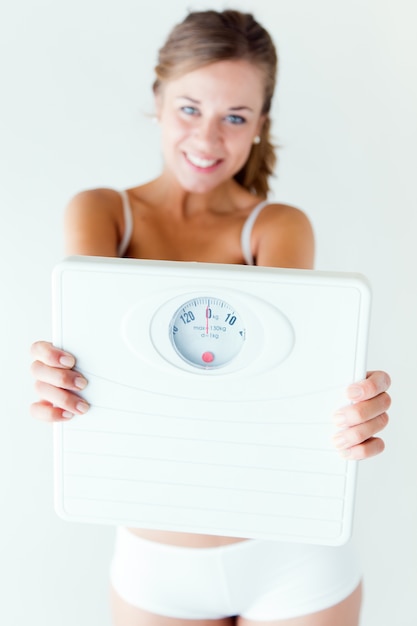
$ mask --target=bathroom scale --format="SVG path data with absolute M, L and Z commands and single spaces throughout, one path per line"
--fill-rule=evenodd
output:
M 76 367 L 89 381 L 82 395 L 92 406 L 86 414 L 54 425 L 55 508 L 65 520 L 216 535 L 333 545 L 341 545 L 349 539 L 352 530 L 357 462 L 343 459 L 332 444 L 334 411 L 347 404 L 346 386 L 365 377 L 367 340 L 371 296 L 367 281 L 361 274 L 204 263 L 158 261 L 75 256 L 64 259 L 53 270 L 53 344 L 76 355 Z

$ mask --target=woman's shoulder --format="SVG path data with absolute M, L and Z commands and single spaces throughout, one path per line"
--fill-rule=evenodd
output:
M 281 231 L 289 229 L 300 229 L 308 231 L 312 231 L 312 225 L 307 213 L 300 208 L 289 204 L 266 200 L 258 205 L 259 211 L 255 226 L 258 230 L 263 230 L 272 228 L 273 230 L 278 229 Z
M 94 250 L 99 250 L 98 254 L 111 253 L 117 250 L 117 246 L 122 236 L 124 225 L 122 203 L 122 199 L 119 191 L 109 188 L 96 188 L 81 191 L 72 196 L 67 205 L 65 215 L 65 231 L 68 248 L 75 254 L 94 254 Z
M 263 203 L 264 207 L 261 212 L 270 219 L 276 220 L 280 219 L 297 220 L 301 220 L 310 221 L 305 211 L 300 208 L 293 205 L 288 204 L 266 199 Z
M 256 220 L 253 231 L 255 254 L 260 264 L 293 267 L 310 267 L 313 261 L 314 253 L 314 234 L 311 222 L 306 212 L 293 205 L 271 201 L 264 206 Z
M 73 195 L 70 199 L 67 206 L 68 210 L 80 210 L 90 211 L 111 209 L 115 207 L 120 207 L 121 201 L 120 191 L 110 188 L 93 188 L 80 191 Z
M 66 208 L 66 223 L 82 223 L 86 225 L 92 222 L 100 221 L 102 223 L 107 221 L 120 230 L 123 226 L 123 215 L 122 208 L 123 202 L 120 191 L 110 188 L 95 188 L 80 191 L 71 197 Z

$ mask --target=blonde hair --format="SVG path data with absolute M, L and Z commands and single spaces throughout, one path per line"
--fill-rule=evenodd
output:
M 154 92 L 158 91 L 161 84 L 204 66 L 218 61 L 229 60 L 246 60 L 255 65 L 262 71 L 264 79 L 264 99 L 262 113 L 265 117 L 260 136 L 260 142 L 253 145 L 247 161 L 243 167 L 235 176 L 235 180 L 248 190 L 264 197 L 269 193 L 269 177 L 273 175 L 276 163 L 275 148 L 271 141 L 269 113 L 275 87 L 278 61 L 275 47 L 270 35 L 254 18 L 252 14 L 231 10 L 219 11 L 209 10 L 208 11 L 190 12 L 184 20 L 173 28 L 163 46 L 159 51 L 158 60 L 155 70 L 156 79 L 153 85 Z

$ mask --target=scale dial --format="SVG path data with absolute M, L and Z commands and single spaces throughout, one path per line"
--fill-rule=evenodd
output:
M 243 347 L 245 339 L 245 329 L 241 318 L 237 311 L 228 303 L 216 297 L 197 297 L 186 302 L 176 311 L 172 318 L 169 331 L 172 344 L 180 357 L 188 363 L 196 367 L 207 369 L 217 368 L 226 365 L 234 359 Z

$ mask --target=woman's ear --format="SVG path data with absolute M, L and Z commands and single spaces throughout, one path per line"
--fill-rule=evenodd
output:
M 267 117 L 267 114 L 262 114 L 264 115 L 261 115 L 258 121 L 256 136 L 261 136 L 263 126 Z

